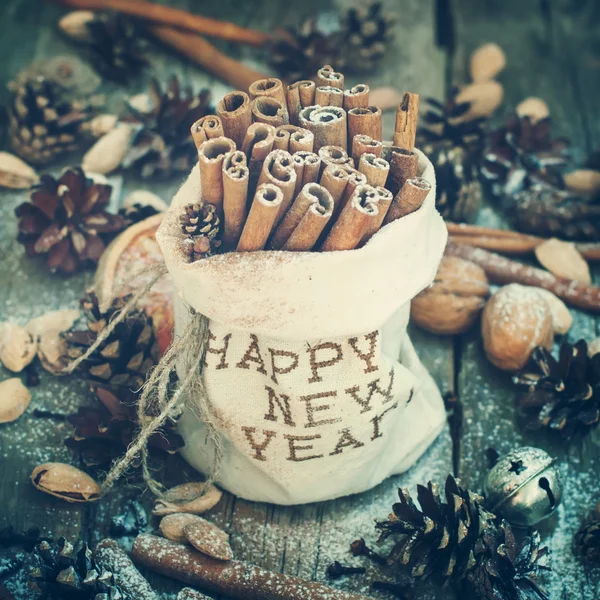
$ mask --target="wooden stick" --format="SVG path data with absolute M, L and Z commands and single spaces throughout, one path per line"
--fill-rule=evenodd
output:
M 389 223 L 418 210 L 422 205 L 432 187 L 428 181 L 422 178 L 413 178 L 406 181 L 399 192 L 395 197 L 384 220 L 385 224 Z
M 329 86 L 338 88 L 344 91 L 344 75 L 341 73 L 333 71 L 335 70 L 329 65 L 325 65 L 317 72 L 316 83 L 317 87 L 324 86 Z
M 266 158 L 263 164 L 258 183 L 259 185 L 267 183 L 272 184 L 281 189 L 283 195 L 279 213 L 274 224 L 277 226 L 289 208 L 294 198 L 296 182 L 296 173 L 292 157 L 289 153 L 281 150 L 273 150 Z
M 301 80 L 289 85 L 287 89 L 286 96 L 287 104 L 290 117 L 290 122 L 295 125 L 298 124 L 298 117 L 302 108 L 314 105 L 314 101 L 316 85 L 313 81 L 307 80 Z
M 340 214 L 326 238 L 321 248 L 322 251 L 334 251 L 349 250 L 357 247 L 368 229 L 372 221 L 376 220 L 378 213 L 377 200 L 378 194 L 371 186 L 363 185 L 358 187 Z
M 313 133 L 315 138 L 314 147 L 316 153 L 322 146 L 333 145 L 347 149 L 347 122 L 346 113 L 341 107 L 324 107 L 313 105 L 302 109 L 299 114 L 299 125 Z
M 358 84 L 347 90 L 344 91 L 343 108 L 347 111 L 353 108 L 361 107 L 365 108 L 369 106 L 369 97 L 370 89 L 368 85 L 364 84 Z
M 212 139 L 224 136 L 223 126 L 220 117 L 213 115 L 207 115 L 195 122 L 191 127 L 191 133 L 198 151 L 202 143 L 208 139 Z
M 295 197 L 307 183 L 316 183 L 318 179 L 321 166 L 321 160 L 318 155 L 311 152 L 301 151 L 292 155 L 292 160 L 294 168 L 296 172 L 296 182 L 294 195 Z
M 223 124 L 224 135 L 232 139 L 236 144 L 236 148 L 241 148 L 245 138 L 246 132 L 252 123 L 252 114 L 250 104 L 250 100 L 247 94 L 241 91 L 234 91 L 225 95 L 217 105 L 216 110 Z
M 164 44 L 173 48 L 196 63 L 209 72 L 239 89 L 246 89 L 253 81 L 264 77 L 263 73 L 257 72 L 244 64 L 222 53 L 205 39 L 195 34 L 185 33 L 167 26 L 152 26 L 148 28 L 150 33 Z
M 289 117 L 286 106 L 273 97 L 267 96 L 259 96 L 252 101 L 251 106 L 252 114 L 254 122 L 261 122 L 276 127 L 289 123 Z
M 255 81 L 248 88 L 249 97 L 253 100 L 258 97 L 265 96 L 272 97 L 279 101 L 285 108 L 287 104 L 286 94 L 281 80 L 276 78 L 266 78 Z
M 269 183 L 258 185 L 245 225 L 244 225 L 237 247 L 237 252 L 244 252 L 262 250 L 265 246 L 272 231 L 283 200 L 283 194 L 281 188 Z
M 467 245 L 450 242 L 445 250 L 447 254 L 475 262 L 483 268 L 491 282 L 500 284 L 517 283 L 546 289 L 572 306 L 595 312 L 600 312 L 600 288 L 574 281 L 555 277 L 549 272 L 514 261 L 494 253 Z
M 203 142 L 198 153 L 199 159 L 199 168 L 200 172 L 202 200 L 208 203 L 215 205 L 220 214 L 222 214 L 223 194 L 222 166 L 226 153 L 235 151 L 235 143 L 231 139 L 224 137 L 219 137 Z
M 414 93 L 406 92 L 398 106 L 396 115 L 395 132 L 392 145 L 410 151 L 414 150 L 417 126 L 419 107 L 419 95 Z
M 346 165 L 351 161 L 345 149 L 339 146 L 327 145 L 328 146 L 323 146 L 319 149 L 318 154 L 322 162 L 321 170 L 323 171 L 328 165 Z
M 344 100 L 344 92 L 340 89 L 329 85 L 327 86 L 320 86 L 316 88 L 314 104 L 322 106 L 333 106 L 342 107 Z
M 358 169 L 358 170 L 366 176 L 367 183 L 375 187 L 378 186 L 384 186 L 388 176 L 390 168 L 390 166 L 388 162 L 382 158 L 375 157 L 375 154 L 369 153 L 361 154 Z
M 366 107 L 358 107 L 350 109 L 347 114 L 348 126 L 348 137 L 351 141 L 357 135 L 366 135 L 378 141 L 382 141 L 382 114 L 380 108 L 372 106 Z
M 355 135 L 352 141 L 351 151 L 355 167 L 360 164 L 360 155 L 367 153 L 371 153 L 377 157 L 381 157 L 383 148 L 382 142 L 365 135 Z
M 272 36 L 263 32 L 241 27 L 233 23 L 205 17 L 179 9 L 142 0 L 54 0 L 63 5 L 76 9 L 99 11 L 112 10 L 133 16 L 165 26 L 173 27 L 230 41 L 252 45 L 259 46 L 270 40 Z
M 248 198 L 249 170 L 246 164 L 246 155 L 240 150 L 227 154 L 223 162 L 223 179 L 224 197 L 223 202 L 224 222 L 222 240 L 225 249 L 232 249 L 236 247 L 245 223 L 248 212 L 247 202 Z
M 360 245 L 364 245 L 373 235 L 379 231 L 393 200 L 393 196 L 391 192 L 384 187 L 380 186 L 376 186 L 375 189 L 378 194 L 377 204 L 378 210 L 378 214 L 376 218 L 371 221 L 361 241 Z
M 403 186 L 406 180 L 417 177 L 418 159 L 414 152 L 395 147 L 386 147 L 382 154 L 386 160 L 390 163 L 390 172 L 388 180 L 388 187 L 395 196 Z
M 365 597 L 335 589 L 322 584 L 279 573 L 273 572 L 237 561 L 219 561 L 199 553 L 189 546 L 154 536 L 143 534 L 135 539 L 132 550 L 132 558 L 138 564 L 165 576 L 176 579 L 188 585 L 204 589 L 215 594 L 241 600 L 370 600 Z

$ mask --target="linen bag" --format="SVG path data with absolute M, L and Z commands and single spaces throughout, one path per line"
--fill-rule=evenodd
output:
M 446 411 L 434 381 L 419 360 L 406 332 L 411 299 L 432 282 L 446 243 L 447 230 L 435 206 L 435 178 L 433 166 L 418 150 L 419 174 L 433 185 L 421 209 L 384 227 L 362 248 L 348 251 L 299 253 L 266 251 L 222 254 L 189 264 L 180 250 L 181 236 L 178 219 L 182 206 L 200 199 L 200 179 L 197 165 L 173 200 L 156 236 L 177 290 L 175 301 L 175 336 L 182 334 L 190 319 L 189 306 L 209 318 L 209 336 L 204 369 L 204 382 L 208 397 L 208 406 L 224 448 L 218 484 L 245 499 L 284 504 L 297 504 L 330 499 L 367 490 L 389 476 L 408 470 L 444 427 Z M 196 469 L 208 473 L 213 465 L 215 448 L 203 423 L 192 409 L 186 408 L 180 420 L 180 432 L 185 440 L 184 457 Z

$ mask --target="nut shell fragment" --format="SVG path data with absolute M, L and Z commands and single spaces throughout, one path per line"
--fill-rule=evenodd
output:
M 0 324 L 0 361 L 6 368 L 15 373 L 21 372 L 26 366 L 30 364 L 36 355 L 37 345 L 34 339 L 26 329 L 14 323 L 6 322 Z
M 475 82 L 487 81 L 496 77 L 504 68 L 506 64 L 506 57 L 501 47 L 494 43 L 487 43 L 476 49 L 472 54 L 470 60 L 470 71 L 471 79 Z
M 0 152 L 0 187 L 15 189 L 26 189 L 39 182 L 39 177 L 33 168 L 15 155 L 5 152 Z
M 204 492 L 206 485 L 202 482 L 190 482 L 170 489 L 160 498 L 156 502 L 153 511 L 153 515 L 158 516 L 162 516 L 175 513 L 182 513 L 201 514 L 211 509 L 219 502 L 222 497 L 222 491 L 212 485 Z
M 0 382 L 0 423 L 7 423 L 12 422 L 19 418 L 25 411 L 29 405 L 31 400 L 31 393 L 23 384 L 19 378 L 11 378 Z
M 563 241 L 555 238 L 551 238 L 536 246 L 535 251 L 536 257 L 541 264 L 556 277 L 583 282 L 587 284 L 591 284 L 591 276 L 588 264 L 573 243 Z
M 163 536 L 166 538 L 179 543 L 187 543 L 187 538 L 183 531 L 184 527 L 201 519 L 198 515 L 187 513 L 175 513 L 163 517 L 160 523 L 159 528 Z
M 212 523 L 198 516 L 197 520 L 185 526 L 183 531 L 189 543 L 202 553 L 218 560 L 225 561 L 230 561 L 233 557 L 233 552 L 229 543 L 229 535 Z
M 101 496 L 101 489 L 97 482 L 84 472 L 70 465 L 62 463 L 46 463 L 36 467 L 32 472 L 31 479 L 34 486 L 41 491 L 69 502 L 89 502 L 98 500 Z

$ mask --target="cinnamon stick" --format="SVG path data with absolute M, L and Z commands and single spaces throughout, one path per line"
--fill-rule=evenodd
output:
M 290 117 L 290 122 L 295 125 L 298 124 L 298 119 L 300 111 L 305 107 L 314 105 L 315 103 L 314 99 L 316 86 L 314 82 L 309 80 L 301 80 L 289 85 L 287 89 L 286 96 L 287 104 Z
M 167 26 L 150 26 L 147 30 L 164 44 L 176 50 L 199 65 L 204 69 L 238 89 L 246 89 L 254 81 L 265 76 L 261 73 L 256 71 L 244 64 L 224 54 L 205 39 L 197 35 L 180 31 Z
M 314 146 L 314 134 L 308 130 L 300 127 L 296 127 L 296 130 L 290 133 L 289 148 L 290 153 L 303 152 L 313 152 Z
M 349 165 L 340 165 L 340 167 L 348 173 L 348 181 L 341 198 L 337 204 L 334 211 L 334 217 L 337 217 L 346 205 L 351 197 L 359 186 L 367 185 L 367 179 L 365 175 L 356 169 Z
M 251 178 L 259 175 L 265 160 L 273 148 L 275 137 L 275 128 L 270 125 L 262 123 L 254 123 L 247 130 L 242 146 L 242 150 L 246 155 L 248 159 Z
M 322 172 L 328 165 L 347 165 L 350 159 L 345 149 L 341 147 L 332 145 L 328 145 L 320 148 L 317 155 L 320 157 L 322 164 Z
M 263 96 L 273 97 L 281 103 L 284 108 L 287 104 L 286 94 L 281 80 L 276 78 L 266 78 L 255 81 L 248 88 L 249 97 L 253 100 L 258 97 Z
M 378 232 L 381 227 L 393 200 L 393 196 L 391 192 L 384 187 L 380 186 L 374 186 L 378 195 L 377 200 L 378 213 L 377 217 L 370 222 L 360 244 L 364 245 L 374 234 Z
M 317 87 L 322 86 L 329 86 L 338 88 L 342 90 L 344 89 L 344 76 L 342 73 L 336 72 L 334 70 L 330 65 L 326 65 L 317 71 L 316 83 Z
M 381 157 L 383 148 L 382 142 L 374 139 L 366 135 L 355 135 L 352 141 L 352 148 L 351 146 L 352 157 L 355 167 L 359 165 L 361 155 L 367 153 L 373 154 L 377 157 Z
M 199 165 L 200 177 L 202 185 L 202 200 L 208 203 L 215 205 L 220 213 L 222 213 L 223 195 L 223 189 L 222 166 L 226 154 L 235 151 L 235 143 L 231 139 L 224 137 L 218 137 L 204 142 L 200 147 L 198 154 L 199 158 Z
M 498 254 L 464 244 L 450 242 L 445 250 L 447 254 L 475 262 L 483 268 L 491 282 L 500 284 L 517 283 L 525 285 L 544 288 L 571 305 L 588 311 L 600 312 L 600 288 L 574 281 L 555 277 L 549 272 L 508 259 Z
M 345 169 L 335 165 L 330 165 L 325 168 L 321 176 L 320 183 L 323 187 L 329 191 L 334 201 L 334 210 L 337 214 L 337 207 L 348 184 L 349 174 Z
M 239 26 L 233 23 L 190 13 L 184 10 L 142 0 L 54 0 L 60 4 L 76 9 L 99 11 L 111 10 L 133 16 L 165 26 L 173 27 L 238 43 L 260 46 L 271 39 L 270 34 Z
M 380 107 L 371 106 L 366 107 L 356 107 L 349 110 L 347 114 L 348 126 L 348 137 L 351 141 L 357 135 L 366 135 L 378 141 L 382 141 L 382 115 Z
M 287 107 L 274 97 L 268 96 L 258 96 L 251 102 L 252 117 L 255 122 L 261 122 L 276 127 L 289 123 L 289 117 Z
M 258 186 L 245 224 L 242 231 L 237 247 L 237 252 L 245 252 L 262 250 L 265 246 L 274 226 L 283 198 L 282 190 L 273 184 L 267 183 Z
M 329 85 L 327 86 L 317 86 L 315 93 L 315 97 L 314 104 L 322 106 L 333 106 L 342 107 L 344 100 L 344 91 L 338 88 Z
M 417 177 L 418 160 L 415 153 L 398 147 L 386 147 L 382 154 L 386 160 L 390 163 L 390 170 L 388 182 L 388 186 L 394 195 L 398 193 L 404 184 L 406 180 Z
M 413 178 L 406 181 L 399 192 L 395 197 L 384 220 L 385 224 L 389 223 L 418 210 L 422 205 L 427 195 L 431 190 L 431 184 L 426 180 L 422 178 Z
M 419 106 L 419 95 L 414 93 L 406 92 L 398 106 L 396 116 L 395 131 L 393 141 L 394 146 L 410 151 L 414 150 L 417 126 Z
M 346 113 L 341 107 L 324 107 L 313 105 L 302 109 L 299 114 L 299 125 L 313 133 L 315 138 L 314 147 L 316 153 L 322 146 L 333 145 L 347 149 L 347 124 Z
M 369 228 L 372 221 L 376 220 L 378 213 L 377 200 L 378 194 L 370 185 L 363 185 L 358 187 L 338 217 L 322 245 L 321 251 L 335 251 L 348 250 L 356 248 Z
M 364 84 L 358 84 L 347 90 L 344 91 L 343 108 L 347 111 L 353 108 L 369 106 L 369 97 L 370 89 L 368 85 Z
M 378 186 L 384 186 L 388 176 L 390 168 L 390 166 L 388 162 L 382 158 L 375 157 L 375 154 L 370 153 L 366 153 L 361 155 L 358 167 L 358 170 L 366 176 L 367 183 L 375 187 Z
M 240 150 L 227 154 L 223 162 L 223 184 L 224 192 L 223 205 L 224 219 L 222 239 L 225 249 L 231 249 L 236 247 L 248 213 L 247 205 L 249 181 L 249 170 L 246 164 L 246 155 Z
M 236 148 L 241 148 L 245 138 L 246 132 L 252 123 L 252 114 L 248 94 L 241 91 L 235 91 L 226 94 L 216 106 L 216 110 L 223 124 L 224 135 L 232 139 L 236 144 Z
M 218 116 L 211 115 L 207 115 L 195 122 L 191 127 L 191 133 L 197 148 L 199 150 L 201 144 L 208 139 L 212 139 L 224 136 L 223 126 L 221 120 Z
M 199 587 L 215 594 L 241 600 L 370 600 L 362 596 L 338 590 L 316 582 L 312 582 L 296 577 L 273 572 L 237 561 L 218 561 L 202 554 L 187 546 L 158 537 L 144 534 L 137 537 L 132 547 L 132 557 L 135 562 L 162 575 L 176 579 L 188 585 Z
M 296 174 L 296 182 L 294 195 L 297 195 L 304 186 L 308 183 L 314 183 L 318 180 L 321 164 L 321 160 L 318 155 L 311 152 L 300 151 L 292 155 L 292 161 Z
M 272 184 L 281 189 L 282 193 L 282 201 L 280 205 L 280 211 L 276 219 L 275 226 L 279 223 L 289 208 L 294 198 L 296 182 L 296 173 L 292 157 L 289 153 L 281 150 L 274 150 L 265 158 L 258 182 L 260 184 L 268 183 Z

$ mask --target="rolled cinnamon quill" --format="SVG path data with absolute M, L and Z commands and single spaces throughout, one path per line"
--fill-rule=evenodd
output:
M 258 175 L 262 168 L 264 161 L 271 151 L 272 151 L 275 139 L 275 128 L 264 123 L 253 123 L 247 130 L 242 146 L 242 151 L 247 155 L 251 176 Z
M 342 107 L 344 100 L 344 91 L 335 87 L 329 86 L 320 86 L 316 88 L 315 95 L 315 99 L 314 104 L 322 106 L 335 106 Z
M 342 90 L 344 89 L 344 74 L 334 71 L 333 67 L 326 65 L 319 69 L 317 73 L 316 83 L 317 87 L 322 86 L 329 86 L 338 88 Z
M 334 212 L 337 212 L 337 207 L 343 195 L 348 183 L 349 175 L 348 171 L 336 165 L 328 165 L 322 173 L 320 180 L 321 185 L 330 192 L 334 201 Z
M 337 146 L 347 149 L 347 124 L 346 113 L 341 107 L 325 107 L 314 105 L 301 109 L 299 116 L 299 125 L 313 133 L 315 139 L 313 151 L 317 152 L 321 147 L 329 145 Z
M 301 127 L 297 127 L 295 131 L 291 132 L 289 142 L 289 149 L 290 153 L 303 152 L 313 152 L 314 146 L 314 134 L 310 131 Z
M 398 193 L 406 180 L 417 177 L 418 160 L 415 153 L 398 147 L 386 147 L 383 153 L 383 157 L 390 163 L 390 172 L 388 182 L 388 187 L 395 196 Z
M 246 164 L 246 155 L 240 150 L 227 154 L 223 162 L 223 184 L 224 192 L 223 209 L 224 215 L 223 236 L 223 245 L 225 249 L 235 248 L 239 239 L 248 213 L 247 202 L 249 179 L 249 170 Z
M 297 196 L 274 233 L 269 246 L 276 251 L 282 247 L 296 228 L 311 205 L 316 204 L 324 204 L 333 210 L 333 200 L 330 193 L 320 185 L 315 183 L 309 183 L 303 187 Z
M 250 100 L 247 94 L 241 91 L 235 91 L 225 95 L 217 105 L 216 110 L 223 124 L 224 135 L 234 140 L 236 144 L 237 148 L 241 148 L 248 128 L 252 123 L 252 116 Z
M 393 145 L 410 151 L 414 150 L 417 127 L 419 104 L 419 95 L 417 94 L 406 92 L 398 106 L 396 115 L 395 132 L 393 140 Z
M 374 234 L 378 232 L 382 225 L 393 200 L 393 196 L 391 192 L 384 187 L 380 186 L 376 186 L 375 189 L 378 195 L 377 201 L 378 213 L 377 217 L 370 222 L 364 235 L 361 241 L 361 245 L 365 244 Z
M 358 84 L 347 90 L 344 91 L 343 108 L 347 111 L 353 108 L 362 107 L 369 107 L 369 97 L 370 89 L 368 85 L 364 84 Z
M 286 98 L 290 121 L 293 124 L 298 124 L 298 119 L 300 111 L 305 107 L 314 105 L 314 103 L 316 85 L 313 81 L 307 80 L 302 80 L 291 84 L 287 87 Z
M 386 181 L 389 173 L 390 167 L 389 163 L 385 159 L 376 157 L 373 153 L 366 153 L 361 155 L 358 167 L 358 170 L 366 176 L 367 183 L 375 187 L 378 186 L 385 186 Z
M 283 200 L 283 194 L 280 188 L 272 184 L 260 184 L 257 189 L 245 224 L 242 231 L 237 247 L 238 252 L 258 251 L 264 248 L 271 233 L 280 208 Z
M 265 79 L 261 79 L 254 82 L 248 87 L 248 92 L 252 100 L 260 96 L 267 96 L 272 97 L 279 101 L 285 107 L 287 103 L 286 96 L 282 81 L 276 78 L 267 78 Z
M 202 554 L 189 546 L 151 535 L 139 535 L 134 542 L 132 550 L 132 557 L 135 563 L 168 577 L 176 579 L 186 584 L 220 595 L 239 600 L 368 600 L 367 598 L 296 577 L 273 572 L 237 561 L 220 561 Z
M 381 157 L 383 148 L 382 142 L 374 139 L 366 135 L 359 135 L 361 134 L 353 136 L 351 149 L 352 157 L 355 166 L 358 166 L 360 162 L 360 155 L 367 153 L 371 153 L 377 157 Z
M 191 133 L 198 151 L 202 143 L 208 139 L 212 139 L 224 136 L 223 126 L 220 117 L 213 115 L 207 115 L 195 122 L 191 127 Z
M 373 106 L 359 107 L 350 109 L 347 114 L 348 126 L 348 136 L 349 140 L 353 140 L 354 136 L 359 135 L 366 135 L 378 141 L 382 141 L 382 114 L 380 108 Z
M 330 165 L 346 165 L 351 161 L 345 149 L 338 146 L 327 145 L 329 146 L 324 146 L 319 149 L 318 154 L 322 162 L 322 170 Z
M 413 178 L 407 180 L 402 187 L 397 195 L 395 196 L 384 220 L 384 224 L 394 221 L 419 209 L 422 205 L 427 195 L 431 189 L 431 184 L 426 180 L 422 178 Z
M 377 191 L 369 185 L 360 185 L 356 190 L 338 217 L 322 245 L 321 251 L 337 251 L 354 249 L 358 246 L 373 221 L 377 219 L 378 213 L 377 201 L 378 197 Z
M 258 183 L 259 185 L 269 183 L 274 185 L 281 189 L 282 193 L 282 201 L 280 207 L 280 212 L 276 220 L 277 225 L 284 216 L 291 204 L 294 197 L 297 177 L 292 157 L 289 153 L 282 150 L 274 150 L 268 155 L 263 164 Z
M 341 198 L 336 205 L 334 212 L 334 217 L 337 217 L 346 205 L 351 197 L 359 186 L 367 185 L 367 180 L 366 175 L 349 165 L 340 165 L 340 167 L 348 173 L 348 181 Z
M 294 195 L 297 195 L 305 184 L 315 182 L 318 180 L 321 163 L 319 156 L 311 152 L 305 152 L 301 151 L 292 155 L 292 161 L 296 174 L 296 183 Z
M 289 117 L 287 107 L 274 97 L 268 96 L 259 96 L 252 101 L 251 106 L 253 120 L 271 125 L 275 127 L 289 123 Z
M 218 137 L 203 142 L 198 152 L 202 200 L 210 204 L 214 204 L 222 215 L 223 195 L 223 189 L 222 166 L 226 154 L 235 151 L 235 142 L 229 138 L 223 137 Z

